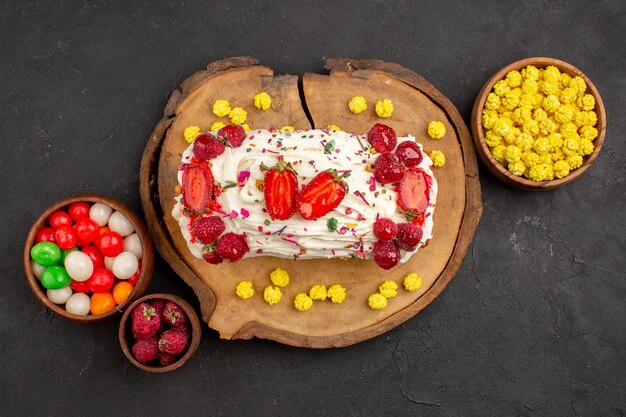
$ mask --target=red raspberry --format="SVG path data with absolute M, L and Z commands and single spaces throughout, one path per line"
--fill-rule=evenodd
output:
M 201 133 L 196 139 L 193 146 L 193 150 L 194 154 L 198 160 L 210 160 L 220 155 L 224 152 L 225 147 L 223 143 L 221 142 L 210 133 Z
M 399 159 L 405 166 L 409 167 L 413 167 L 419 165 L 423 158 L 423 156 L 418 146 L 415 142 L 408 141 L 399 144 L 395 152 Z
M 244 238 L 240 235 L 231 232 L 223 235 L 217 240 L 216 251 L 219 256 L 232 262 L 240 260 L 250 250 Z
M 392 240 L 396 236 L 398 229 L 396 224 L 391 219 L 383 218 L 379 218 L 374 224 L 373 229 L 375 236 L 382 241 L 387 241 Z
M 178 326 L 184 326 L 187 321 L 187 316 L 183 309 L 177 304 L 171 301 L 168 301 L 165 303 L 165 307 L 162 314 L 163 321 L 173 327 Z
M 192 231 L 195 236 L 200 242 L 208 244 L 213 242 L 224 232 L 225 228 L 223 220 L 217 216 L 211 216 L 207 217 L 198 217 L 192 224 Z
M 190 334 L 190 332 L 187 326 L 180 325 L 170 329 L 171 331 L 175 331 L 180 333 L 184 335 L 185 337 L 189 338 Z
M 161 317 L 156 312 L 155 308 L 146 302 L 142 302 L 134 308 L 131 314 L 131 329 L 133 334 L 136 339 L 145 339 L 156 335 L 161 326 Z
M 159 351 L 159 343 L 157 337 L 150 337 L 150 338 L 138 340 L 135 343 L 131 348 L 133 355 L 137 361 L 143 364 L 147 363 L 157 358 Z
M 174 355 L 169 353 L 161 352 L 158 353 L 158 358 L 162 366 L 168 366 L 174 363 L 178 360 L 178 355 Z
M 374 164 L 374 178 L 381 184 L 395 183 L 403 179 L 405 169 L 403 165 L 399 163 L 396 157 L 393 153 L 386 153 L 378 156 Z
M 223 261 L 222 257 L 217 254 L 214 247 L 210 248 L 208 244 L 207 246 L 208 250 L 207 248 L 203 253 L 203 257 L 204 259 L 207 263 L 216 265 L 222 263 Z
M 386 270 L 390 269 L 397 265 L 400 259 L 400 255 L 399 251 L 394 242 L 390 241 L 385 242 L 379 241 L 374 244 L 373 252 L 373 256 L 375 261 L 379 267 Z
M 227 125 L 219 130 L 217 133 L 219 136 L 225 138 L 227 142 L 231 147 L 236 148 L 242 145 L 245 135 L 245 131 L 243 127 L 239 125 Z
M 407 251 L 413 251 L 417 246 L 422 238 L 423 234 L 422 229 L 412 224 L 406 223 L 402 223 L 398 225 L 398 232 L 396 236 L 396 240 L 399 247 Z
M 156 314 L 160 316 L 163 312 L 165 308 L 166 303 L 164 299 L 154 299 L 150 301 L 150 305 L 155 309 Z
M 397 141 L 397 137 L 395 132 L 392 128 L 388 126 L 383 124 L 378 123 L 374 124 L 368 133 L 368 140 L 371 145 L 375 148 L 378 153 L 382 153 L 391 152 L 395 148 Z
M 162 333 L 160 338 L 158 342 L 158 351 L 168 353 L 175 355 L 180 355 L 185 349 L 189 343 L 188 339 L 185 335 L 180 332 L 169 330 Z

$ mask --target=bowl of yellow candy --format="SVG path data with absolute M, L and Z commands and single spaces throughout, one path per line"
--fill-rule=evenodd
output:
M 556 188 L 572 181 L 584 173 L 597 157 L 604 141 L 606 126 L 606 112 L 600 96 L 595 86 L 579 69 L 563 61 L 545 57 L 533 57 L 514 62 L 495 73 L 481 89 L 474 104 L 471 121 L 473 138 L 478 152 L 483 162 L 496 177 L 507 184 L 525 190 L 546 190 Z

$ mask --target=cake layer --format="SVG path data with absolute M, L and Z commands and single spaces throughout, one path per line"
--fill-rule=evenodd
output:
M 272 256 L 297 259 L 320 258 L 371 258 L 374 243 L 378 240 L 373 234 L 373 224 L 379 218 L 389 218 L 398 223 L 408 222 L 396 203 L 397 193 L 393 184 L 383 185 L 374 180 L 372 166 L 378 155 L 372 152 L 366 136 L 346 132 L 325 130 L 285 131 L 271 129 L 248 131 L 241 147 L 226 147 L 224 153 L 210 161 L 210 168 L 218 191 L 214 193 L 227 231 L 244 234 L 250 250 L 245 257 Z M 297 212 L 287 220 L 272 220 L 265 207 L 263 184 L 265 173 L 261 166 L 272 167 L 276 165 L 280 156 L 295 169 L 301 188 L 322 171 L 332 169 L 345 174 L 348 192 L 337 208 L 317 220 L 305 220 Z M 417 249 L 432 237 L 434 211 L 437 194 L 437 184 L 431 170 L 432 160 L 423 152 L 423 161 L 417 166 L 433 180 L 428 182 L 430 202 L 420 222 L 424 234 Z M 201 259 L 206 246 L 195 239 L 190 228 L 192 218 L 186 210 L 179 194 L 172 214 L 177 221 L 193 255 Z M 182 184 L 183 168 L 194 160 L 193 144 L 183 152 L 178 181 Z M 414 252 L 401 251 L 401 262 L 406 262 Z M 413 136 L 398 137 L 398 143 L 415 140 Z

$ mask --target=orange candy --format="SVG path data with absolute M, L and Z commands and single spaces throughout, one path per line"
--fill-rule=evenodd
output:
M 108 293 L 94 293 L 91 298 L 91 305 L 90 309 L 92 315 L 97 315 L 105 313 L 110 311 L 114 309 L 116 305 L 115 301 L 111 293 L 107 292 Z
M 101 235 L 105 233 L 110 231 L 109 227 L 105 226 L 101 227 L 100 228 L 99 234 Z
M 119 282 L 113 287 L 112 292 L 113 297 L 118 306 L 119 305 L 128 299 L 128 298 L 134 289 L 134 285 L 126 281 Z

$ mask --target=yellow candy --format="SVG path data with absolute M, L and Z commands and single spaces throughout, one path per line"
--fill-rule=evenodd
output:
M 278 287 L 284 287 L 288 285 L 290 281 L 290 279 L 287 271 L 280 268 L 276 268 L 275 270 L 270 273 L 270 278 L 273 284 Z
M 335 285 L 332 285 L 328 288 L 327 293 L 328 298 L 330 298 L 332 303 L 337 303 L 339 304 L 343 302 L 346 296 L 346 288 L 345 288 L 338 284 L 333 284 Z
M 557 96 L 553 95 L 547 95 L 542 101 L 542 106 L 545 110 L 545 111 L 549 113 L 553 113 L 558 110 L 561 104 Z
M 592 141 L 598 136 L 598 131 L 595 127 L 587 126 L 583 126 L 580 130 L 580 137 L 587 140 Z
M 500 107 L 501 103 L 501 100 L 499 96 L 492 92 L 487 95 L 486 100 L 484 105 L 485 109 L 492 110 L 496 110 Z
M 264 291 L 263 295 L 264 299 L 268 304 L 273 305 L 277 304 L 281 300 L 282 296 L 282 292 L 281 292 L 280 288 L 277 287 L 267 286 Z
M 365 98 L 362 96 L 355 96 L 349 101 L 348 106 L 351 112 L 355 114 L 359 114 L 366 110 L 367 106 Z
M 583 96 L 586 90 L 586 82 L 579 76 L 575 76 L 570 80 L 569 87 L 573 89 L 579 97 Z
M 577 139 L 573 138 L 566 138 L 563 142 L 563 148 L 564 152 L 568 153 L 568 151 L 571 152 L 576 152 L 579 150 L 580 146 L 579 142 Z
M 224 123 L 220 121 L 216 121 L 211 125 L 210 130 L 214 132 L 224 127 L 225 127 L 225 125 Z
M 570 166 L 571 170 L 579 168 L 582 165 L 583 161 L 582 155 L 574 154 L 572 155 L 567 156 L 566 160 Z
M 387 305 L 387 298 L 385 298 L 382 294 L 378 293 L 373 293 L 375 294 L 371 294 L 368 298 L 368 303 L 369 307 L 375 310 L 379 310 L 384 309 Z
M 523 92 L 531 97 L 535 95 L 537 92 L 539 88 L 538 83 L 533 79 L 527 79 L 522 83 L 522 87 L 521 87 Z
M 382 118 L 390 118 L 394 110 L 392 102 L 390 99 L 385 99 L 382 101 L 378 101 L 375 106 L 375 111 L 378 116 Z
M 590 94 L 585 94 L 581 99 L 581 103 L 578 105 L 583 109 L 581 110 L 589 111 L 593 110 L 595 107 L 595 98 Z
M 501 80 L 497 82 L 496 82 L 494 86 L 494 93 L 500 97 L 504 97 L 507 92 L 511 90 L 506 80 Z
M 502 137 L 497 135 L 494 131 L 490 130 L 485 134 L 485 143 L 491 148 L 499 145 L 502 144 Z
M 521 159 L 522 154 L 522 150 L 518 147 L 514 145 L 510 145 L 506 147 L 505 157 L 506 161 L 510 164 Z
M 558 82 L 552 82 L 544 81 L 541 85 L 541 91 L 546 95 L 555 95 L 560 94 L 560 91 Z
M 571 80 L 571 76 L 569 74 L 565 73 L 561 73 L 560 80 L 560 84 L 562 88 L 568 88 Z
M 294 301 L 294 306 L 297 310 L 301 311 L 305 311 L 310 310 L 313 304 L 313 300 L 306 294 L 304 293 L 300 293 L 295 296 Z
M 284 125 L 286 126 L 281 126 L 279 130 L 286 130 L 293 131 L 294 129 L 294 127 L 289 125 Z
M 436 167 L 443 167 L 446 161 L 445 156 L 443 152 L 439 150 L 433 150 L 430 155 L 430 157 L 433 162 L 433 166 Z
M 231 111 L 230 103 L 226 100 L 216 100 L 212 108 L 214 114 L 219 117 L 223 117 L 228 116 Z
M 254 98 L 254 103 L 255 107 L 261 110 L 266 110 L 270 108 L 272 101 L 271 97 L 270 96 L 267 92 L 263 91 L 263 92 L 256 94 Z
M 576 101 L 577 97 L 576 91 L 572 88 L 568 87 L 563 89 L 561 93 L 560 98 L 561 103 L 566 104 L 574 103 Z
M 391 298 L 395 297 L 397 294 L 397 290 L 398 286 L 395 282 L 387 280 L 388 281 L 383 282 L 379 287 L 379 291 L 381 295 L 388 299 Z
M 571 105 L 563 105 L 559 107 L 555 113 L 554 117 L 555 117 L 556 121 L 562 124 L 571 122 L 573 118 L 574 114 L 574 110 Z
M 404 287 L 406 291 L 413 292 L 419 289 L 422 285 L 422 278 L 416 273 L 410 273 L 404 278 L 403 283 Z
M 529 79 L 538 80 L 540 75 L 540 72 L 535 66 L 529 65 L 527 67 L 522 70 L 521 74 L 524 78 Z
M 327 127 L 330 130 L 337 131 L 341 131 L 341 128 L 339 126 L 332 124 Z
M 539 162 L 540 156 L 536 153 L 532 151 L 527 151 L 529 152 L 524 153 L 522 157 L 522 161 L 527 167 L 531 167 Z
M 508 168 L 509 171 L 513 174 L 517 176 L 522 176 L 526 170 L 526 166 L 525 165 L 522 161 L 518 160 L 519 161 L 514 161 L 513 163 L 509 163 Z
M 533 145 L 533 150 L 539 155 L 547 154 L 551 150 L 552 146 L 551 143 L 550 138 L 546 136 L 543 136 L 536 139 Z
M 534 141 L 533 137 L 529 133 L 525 132 L 516 137 L 516 138 L 514 142 L 515 146 L 516 146 L 523 151 L 527 151 L 531 149 L 534 143 Z
M 515 94 L 514 91 L 510 91 L 505 94 L 505 96 L 502 100 L 502 104 L 505 108 L 509 110 L 513 110 L 519 105 L 520 99 L 520 95 Z
M 562 178 L 568 175 L 570 171 L 570 166 L 568 162 L 563 160 L 559 160 L 554 163 L 553 168 L 554 172 L 554 176 L 557 178 Z
M 496 160 L 497 161 L 502 164 L 503 162 L 504 164 L 505 158 L 506 146 L 502 145 L 498 145 L 492 149 L 492 154 Z
M 498 114 L 496 110 L 484 110 L 483 112 L 482 119 L 483 127 L 486 129 L 492 129 L 492 128 L 494 124 L 498 119 Z
M 508 135 L 511 131 L 511 122 L 507 119 L 503 118 L 499 118 L 494 124 L 492 130 L 497 134 L 504 137 L 504 136 Z
M 310 288 L 309 293 L 310 298 L 314 300 L 320 301 L 324 301 L 327 297 L 328 296 L 326 287 L 323 285 L 315 285 Z
M 250 281 L 240 281 L 236 287 L 236 295 L 240 298 L 245 300 L 251 298 L 254 294 L 255 293 L 252 282 Z
M 519 71 L 514 70 L 509 72 L 506 76 L 506 80 L 508 81 L 508 85 L 512 88 L 518 87 L 521 85 L 522 81 L 522 77 Z
M 523 130 L 528 133 L 529 133 L 534 136 L 538 134 L 540 130 L 539 124 L 535 120 L 531 119 L 532 120 L 525 121 L 523 125 Z M 495 130 L 495 125 L 494 128 Z
M 545 68 L 543 75 L 544 82 L 545 81 L 559 83 L 560 83 L 561 73 L 559 69 L 557 67 L 553 66 L 549 66 Z
M 446 131 L 446 127 L 444 123 L 439 121 L 430 121 L 427 128 L 427 132 L 429 136 L 433 139 L 440 139 L 445 135 Z
M 245 123 L 241 125 L 244 129 L 245 132 L 246 130 L 246 132 L 251 130 L 251 129 L 247 123 Z
M 539 123 L 548 118 L 548 114 L 547 113 L 543 108 L 536 108 L 532 114 L 532 118 Z
M 247 111 L 240 107 L 235 107 L 228 113 L 228 117 L 230 118 L 232 124 L 242 124 L 246 122 L 247 116 Z
M 200 134 L 201 130 L 200 127 L 192 125 L 185 128 L 183 133 L 185 141 L 189 143 L 193 143 L 194 142 L 196 137 Z
M 587 139 L 582 139 L 580 143 L 580 148 L 579 153 L 582 153 L 582 155 L 589 155 L 593 153 L 594 149 L 594 145 L 592 141 Z

